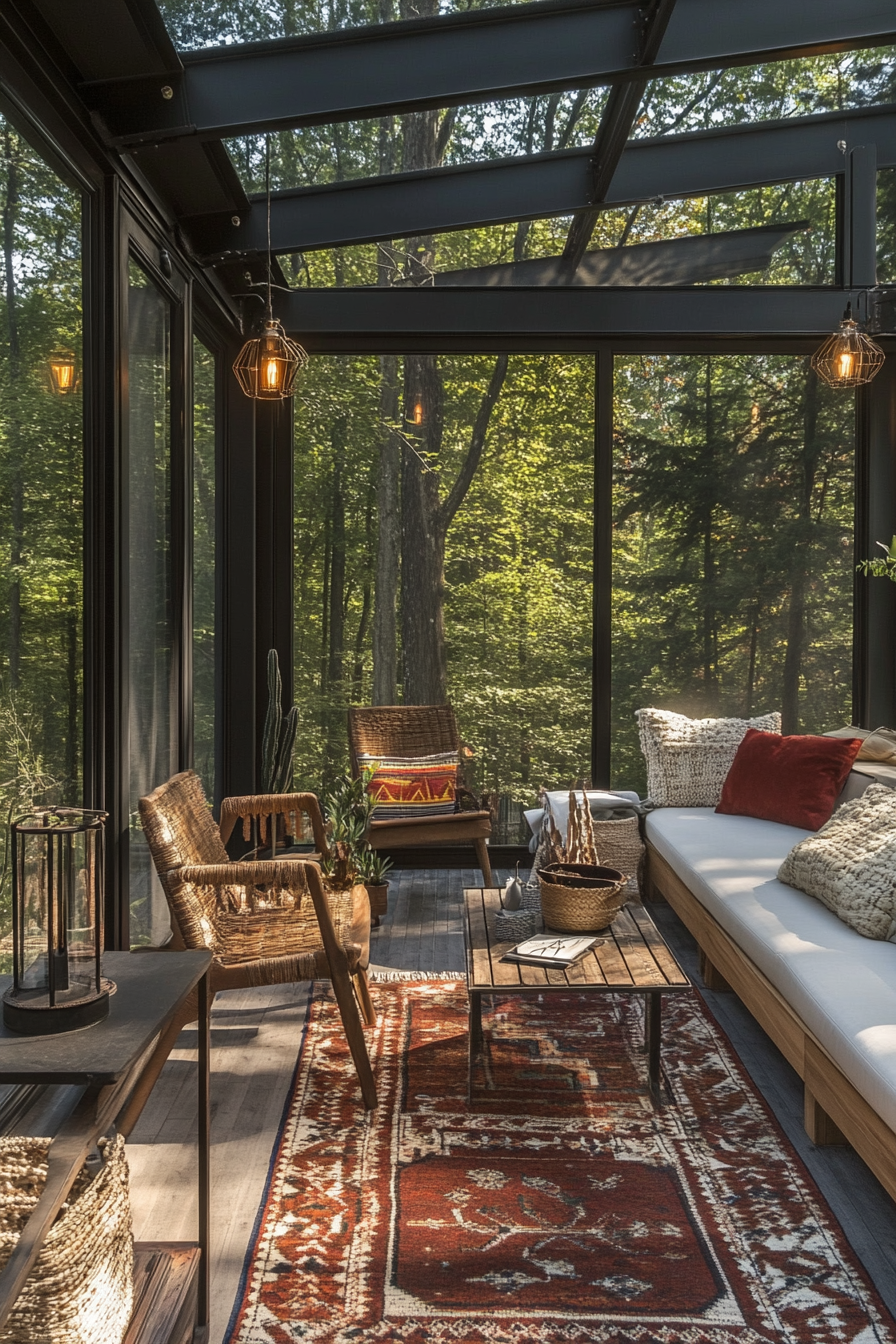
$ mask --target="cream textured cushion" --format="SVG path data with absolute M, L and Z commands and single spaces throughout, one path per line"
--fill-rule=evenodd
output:
M 844 804 L 820 830 L 799 843 L 792 849 L 779 869 L 778 879 L 818 899 L 843 921 L 865 937 L 874 939 L 896 941 L 896 792 L 883 784 L 871 784 L 861 797 Z
M 751 719 L 727 718 L 694 720 L 674 712 L 648 708 L 636 711 L 639 727 L 641 749 L 647 764 L 649 798 L 658 806 L 681 807 L 715 807 L 720 799 L 723 785 L 738 747 L 749 728 L 780 734 L 781 716 L 775 713 Z

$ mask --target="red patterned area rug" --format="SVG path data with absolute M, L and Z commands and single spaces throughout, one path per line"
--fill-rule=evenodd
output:
M 473 1105 L 466 1104 L 466 990 L 461 981 L 442 979 L 388 982 L 375 987 L 379 1024 L 367 1034 L 378 1082 L 380 1110 L 365 1116 L 329 988 L 318 986 L 311 1000 L 298 1066 L 252 1248 L 227 1338 L 229 1344 L 371 1344 L 397 1340 L 404 1344 L 686 1344 L 896 1344 L 895 1323 L 852 1255 L 841 1230 L 696 994 L 668 997 L 664 1012 L 664 1065 L 670 1101 L 657 1112 L 646 1097 L 642 1006 L 630 997 L 497 998 L 484 1004 L 486 1055 L 475 1076 Z

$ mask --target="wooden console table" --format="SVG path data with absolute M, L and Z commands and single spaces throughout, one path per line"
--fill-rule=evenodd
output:
M 198 992 L 199 1024 L 198 1093 L 198 1170 L 199 1222 L 197 1243 L 136 1243 L 135 1248 L 135 1305 L 124 1344 L 203 1344 L 209 1332 L 209 1001 L 207 975 L 212 955 L 204 950 L 136 954 L 104 953 L 103 972 L 117 984 L 107 1020 L 83 1030 L 41 1037 L 21 1036 L 0 1025 L 0 1084 L 62 1084 L 71 1086 L 71 1106 L 50 1144 L 46 1185 L 0 1278 L 0 1331 L 6 1322 L 47 1235 L 80 1170 L 87 1153 L 113 1125 L 141 1073 L 156 1037 L 194 990 Z M 12 978 L 0 976 L 0 995 L 8 988 Z
M 474 1058 L 482 1043 L 481 1003 L 483 995 L 540 994 L 547 992 L 636 994 L 645 998 L 645 1042 L 648 1061 L 648 1087 L 655 1105 L 660 1103 L 660 1059 L 662 994 L 690 990 L 690 983 L 644 907 L 637 901 L 628 902 L 601 936 L 596 946 L 586 956 L 563 971 L 500 960 L 516 942 L 492 942 L 493 915 L 501 909 L 501 892 L 496 889 L 468 889 L 464 891 L 465 917 L 466 973 L 470 1007 L 468 1070 L 468 1101 L 471 1090 Z

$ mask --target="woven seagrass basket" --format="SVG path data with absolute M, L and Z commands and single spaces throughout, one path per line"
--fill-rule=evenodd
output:
M 626 890 L 627 876 L 617 870 L 588 867 L 587 875 L 592 877 L 593 886 L 565 885 L 557 879 L 563 877 L 563 869 L 569 869 L 573 874 L 578 865 L 551 865 L 540 873 L 541 901 L 544 924 L 552 930 L 565 933 L 596 932 L 608 926 L 628 899 Z M 544 879 L 544 871 L 548 873 L 548 881 Z
M 45 1240 L 39 1256 L 0 1335 L 3 1344 L 121 1344 L 133 1310 L 133 1245 L 124 1141 L 119 1135 L 113 1142 L 99 1141 L 104 1160 L 95 1176 L 85 1164 Z M 43 1190 L 46 1181 L 49 1138 L 0 1138 L 0 1269 L 5 1266 Z
M 631 875 L 627 881 L 626 892 L 628 897 L 637 896 L 640 886 L 639 881 L 646 852 L 646 848 L 640 837 L 638 818 L 635 816 L 602 820 L 595 818 L 592 823 L 595 846 L 599 863 Z

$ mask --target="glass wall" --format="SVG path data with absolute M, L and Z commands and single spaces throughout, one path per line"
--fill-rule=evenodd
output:
M 8 820 L 37 802 L 82 802 L 83 590 L 83 442 L 81 380 L 82 330 L 82 199 L 79 192 L 61 180 L 17 129 L 0 116 L 0 209 L 3 257 L 0 286 L 0 688 L 0 970 L 7 970 L 11 913 Z
M 851 722 L 854 470 L 854 400 L 819 383 L 805 359 L 786 356 L 658 356 L 619 357 L 616 362 L 613 500 L 613 785 L 646 789 L 634 711 L 649 705 L 698 717 L 782 712 L 784 732 L 819 732 Z
M 495 839 L 518 839 L 520 807 L 531 802 L 541 784 L 585 776 L 589 770 L 592 617 L 594 358 L 535 355 L 515 356 L 320 357 L 310 361 L 296 402 L 295 684 L 301 719 L 297 745 L 296 785 L 319 791 L 348 766 L 344 709 L 349 703 L 453 702 L 466 745 L 468 784 L 479 794 L 488 793 L 499 817 Z
M 193 343 L 193 614 L 192 636 L 194 768 L 201 777 L 208 800 L 214 799 L 215 775 L 215 567 L 216 541 L 215 504 L 215 357 L 202 342 L 194 338 Z
M 141 266 L 131 259 L 128 272 L 128 400 L 129 674 L 130 868 L 130 943 L 162 945 L 171 934 L 167 903 L 155 873 L 139 822 L 138 800 L 176 771 L 178 759 L 177 672 L 175 657 L 172 568 L 171 349 L 171 309 L 169 301 L 156 287 Z

